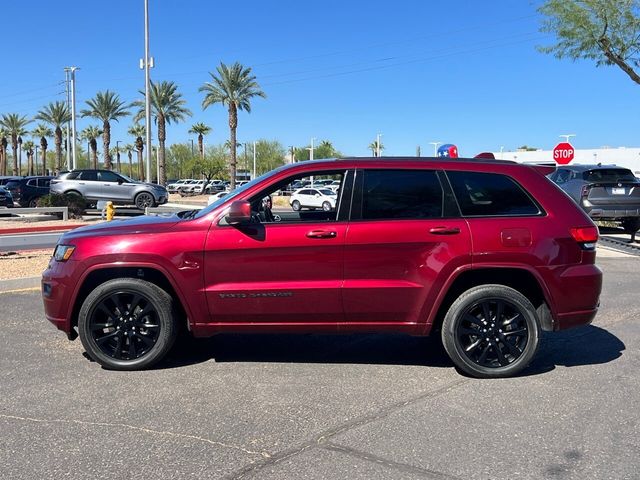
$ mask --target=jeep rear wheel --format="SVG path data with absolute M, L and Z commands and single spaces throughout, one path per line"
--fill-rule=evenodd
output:
M 445 349 L 456 366 L 461 370 L 472 376 L 480 378 L 496 378 L 513 376 L 526 367 L 535 355 L 539 344 L 540 334 L 540 326 L 534 307 L 526 297 L 514 289 L 501 285 L 483 285 L 469 289 L 453 302 L 445 317 L 442 330 L 442 338 Z
M 79 336 L 86 351 L 91 358 L 108 369 L 121 370 L 136 370 L 150 367 L 163 358 L 174 343 L 177 331 L 173 311 L 173 300 L 169 294 L 157 286 L 144 280 L 129 278 L 121 278 L 108 281 L 95 288 L 87 297 L 80 310 L 78 321 Z

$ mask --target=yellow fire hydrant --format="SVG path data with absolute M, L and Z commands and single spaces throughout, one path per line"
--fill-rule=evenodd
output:
M 105 208 L 106 212 L 106 221 L 112 221 L 114 217 L 115 213 L 115 209 L 112 201 L 107 201 L 106 204 Z

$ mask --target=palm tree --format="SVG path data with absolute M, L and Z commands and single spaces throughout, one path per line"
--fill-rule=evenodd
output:
M 7 147 L 8 143 L 6 137 L 7 133 L 4 129 L 0 129 L 0 175 L 6 175 L 7 171 L 7 165 L 6 161 Z
M 22 144 L 22 148 L 25 152 L 27 156 L 27 175 L 34 175 L 34 161 L 33 163 L 34 149 L 35 145 L 33 141 L 29 140 Z
M 21 116 L 18 114 L 13 113 L 11 114 L 4 114 L 0 120 L 0 127 L 6 129 L 11 137 L 12 148 L 13 152 L 13 162 L 12 175 L 19 175 L 18 166 L 18 157 L 17 153 L 18 147 L 18 137 L 25 133 L 25 128 L 31 121 L 25 116 Z
M 43 167 L 42 170 L 42 174 L 45 175 L 47 174 L 47 168 L 46 155 L 48 146 L 47 137 L 52 137 L 53 133 L 51 129 L 46 125 L 40 122 L 32 132 L 32 135 L 36 137 L 40 137 L 40 144 L 42 160 Z
M 97 93 L 95 98 L 87 100 L 86 103 L 90 108 L 80 111 L 81 117 L 91 117 L 102 121 L 103 125 L 102 129 L 104 160 L 105 168 L 111 170 L 112 164 L 109 148 L 110 140 L 110 122 L 129 115 L 128 106 L 123 100 L 122 102 L 116 93 L 106 90 L 107 91 Z
M 229 67 L 222 62 L 217 68 L 217 76 L 210 71 L 212 82 L 207 82 L 198 90 L 206 93 L 202 104 L 203 110 L 214 104 L 219 103 L 227 107 L 229 121 L 231 150 L 230 175 L 231 189 L 235 189 L 236 169 L 236 134 L 238 122 L 238 109 L 251 113 L 251 98 L 258 96 L 266 99 L 266 94 L 260 90 L 260 86 L 256 81 L 256 77 L 251 74 L 251 68 L 243 66 L 237 62 Z
M 134 146 L 131 144 L 126 144 L 122 146 L 123 150 L 123 151 L 127 152 L 128 159 L 129 163 L 129 173 L 128 177 L 133 178 L 132 154 L 133 149 L 134 151 Z
M 158 130 L 158 145 L 159 143 L 158 158 L 159 174 L 158 183 L 162 184 L 166 183 L 165 149 L 166 131 L 166 126 L 172 122 L 184 121 L 187 116 L 191 116 L 191 111 L 185 107 L 186 101 L 182 98 L 182 94 L 178 93 L 176 84 L 171 81 L 162 81 L 158 83 L 151 83 L 150 94 L 150 101 L 152 110 Z M 144 109 L 145 105 L 143 100 L 138 100 L 133 104 L 140 109 L 136 115 L 135 120 L 137 121 L 144 117 L 145 113 Z M 139 92 L 144 95 L 143 91 Z
M 380 153 L 384 150 L 384 146 L 381 141 L 378 148 L 377 140 L 374 140 L 374 141 L 370 143 L 368 147 L 372 152 L 372 156 L 376 157 L 377 156 L 376 154 L 379 148 Z
M 54 128 L 54 140 L 56 151 L 56 168 L 61 170 L 62 162 L 62 126 L 71 120 L 71 114 L 65 103 L 60 101 L 50 103 L 37 113 L 35 119 L 42 121 L 50 125 Z
M 135 137 L 135 147 L 137 151 L 138 157 L 138 172 L 139 180 L 144 181 L 144 175 L 143 152 L 145 143 L 143 139 L 146 135 L 146 126 L 136 123 L 128 129 L 128 133 L 134 137 Z
M 213 129 L 202 122 L 194 123 L 188 133 L 194 134 L 198 134 L 198 147 L 200 154 L 203 159 L 205 158 L 204 152 L 203 137 L 211 132 Z
M 98 169 L 97 144 L 97 138 L 101 135 L 103 135 L 103 131 L 96 126 L 88 126 L 80 133 L 80 138 L 89 142 L 89 144 L 91 151 L 91 158 L 93 169 Z

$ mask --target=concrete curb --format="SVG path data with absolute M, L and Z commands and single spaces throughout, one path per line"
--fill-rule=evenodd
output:
M 79 227 L 89 225 L 87 224 L 76 224 L 72 225 L 61 225 L 26 227 L 21 227 L 5 229 L 0 229 L 0 235 L 8 235 L 23 234 L 34 233 L 51 232 L 66 231 L 74 229 Z
M 41 280 L 41 275 L 36 277 L 31 277 L 15 279 L 4 280 L 0 280 L 0 293 L 23 290 L 27 289 L 40 288 Z

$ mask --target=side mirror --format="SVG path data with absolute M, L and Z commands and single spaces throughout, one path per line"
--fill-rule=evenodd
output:
M 124 181 L 123 179 L 118 179 L 118 182 L 116 182 L 120 185 L 121 185 L 125 182 Z
M 251 206 L 249 202 L 240 200 L 231 203 L 229 210 L 225 218 L 226 222 L 230 225 L 241 225 L 250 223 L 251 217 Z

